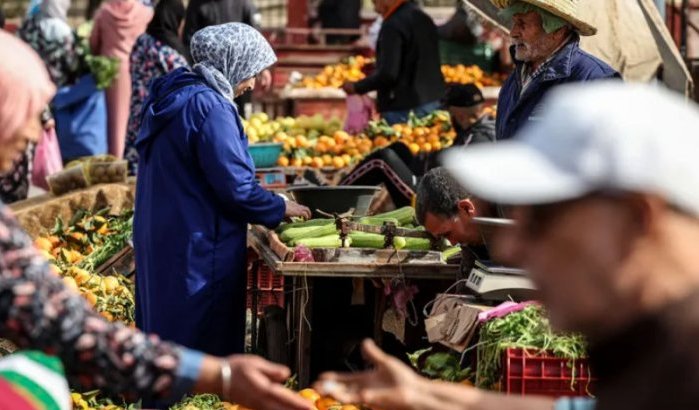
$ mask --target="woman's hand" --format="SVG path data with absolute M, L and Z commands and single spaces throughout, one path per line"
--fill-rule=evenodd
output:
M 286 206 L 285 217 L 287 218 L 296 217 L 300 217 L 304 219 L 311 219 L 311 212 L 309 208 L 305 206 L 299 204 L 293 201 L 286 201 Z
M 311 404 L 281 384 L 291 375 L 289 369 L 283 366 L 269 362 L 260 357 L 249 355 L 234 355 L 225 359 L 221 359 L 210 356 L 205 356 L 195 389 L 196 393 L 212 393 L 217 394 L 237 404 L 257 410 L 311 410 Z M 222 392 L 223 385 L 221 373 L 221 360 L 228 360 L 231 370 L 230 392 Z

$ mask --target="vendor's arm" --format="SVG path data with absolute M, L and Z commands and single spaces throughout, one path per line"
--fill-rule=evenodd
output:
M 365 403 L 369 406 L 389 410 L 499 410 L 503 409 L 514 410 L 554 410 L 554 400 L 549 398 L 531 397 L 512 397 L 487 392 L 463 385 L 429 380 L 421 377 L 399 360 L 384 353 L 372 342 L 365 342 L 363 350 L 367 359 L 375 366 L 373 370 L 351 374 L 325 374 L 317 386 L 321 393 L 331 394 L 341 401 Z
M 255 171 L 247 159 L 248 155 L 244 138 L 231 108 L 218 103 L 209 110 L 198 137 L 194 143 L 199 162 L 206 178 L 219 199 L 224 205 L 238 214 L 241 219 L 250 223 L 264 225 L 271 228 L 277 226 L 285 217 L 286 205 L 284 199 L 278 195 L 264 189 L 255 181 Z
M 399 32 L 390 27 L 384 27 L 380 33 L 376 69 L 373 74 L 362 80 L 354 84 L 354 91 L 359 94 L 363 94 L 383 88 L 391 88 L 396 82 L 402 68 L 402 50 L 404 46 L 404 42 L 402 37 Z

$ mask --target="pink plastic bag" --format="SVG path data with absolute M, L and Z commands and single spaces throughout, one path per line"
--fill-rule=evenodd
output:
M 58 141 L 54 127 L 48 130 L 44 130 L 35 150 L 33 162 L 31 181 L 33 185 L 49 190 L 47 181 L 47 177 L 63 169 L 62 158 Z
M 374 103 L 367 95 L 349 95 L 346 100 L 347 104 L 347 119 L 345 125 L 345 131 L 351 134 L 357 134 L 363 131 L 366 127 L 368 123 L 372 120 L 374 112 Z

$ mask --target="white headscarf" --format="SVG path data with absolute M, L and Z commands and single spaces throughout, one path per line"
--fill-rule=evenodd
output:
M 272 65 L 278 60 L 271 46 L 259 31 L 248 25 L 241 23 L 228 23 L 223 25 L 210 26 L 196 32 L 191 40 L 190 49 L 194 64 L 193 69 L 204 77 L 209 85 L 229 100 L 233 101 L 235 87 L 243 81 L 253 77 Z
M 71 0 L 44 0 L 41 4 L 39 13 L 40 13 L 41 18 L 55 18 L 67 22 L 68 11 L 71 5 Z

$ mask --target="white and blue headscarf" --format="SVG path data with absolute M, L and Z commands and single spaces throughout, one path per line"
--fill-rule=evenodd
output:
M 193 70 L 203 76 L 209 85 L 229 100 L 233 101 L 235 87 L 242 82 L 257 75 L 275 63 L 277 59 L 271 46 L 258 30 L 248 25 L 241 23 L 228 23 L 223 25 L 210 26 L 196 32 L 192 38 L 190 45 L 190 50 L 194 64 Z

